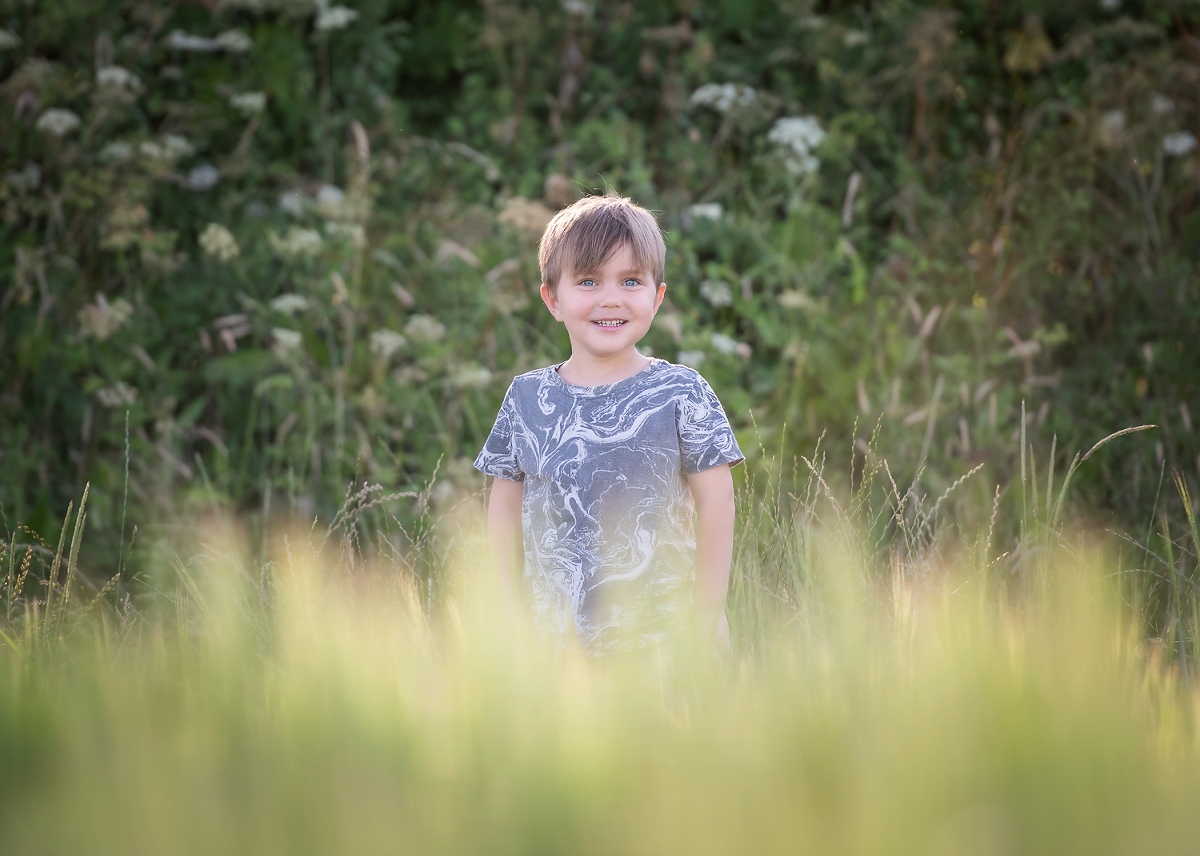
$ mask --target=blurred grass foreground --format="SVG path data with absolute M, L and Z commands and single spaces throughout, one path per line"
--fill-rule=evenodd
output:
M 814 466 L 807 494 L 770 498 L 772 486 L 745 481 L 730 608 L 736 654 L 726 661 L 699 647 L 598 662 L 538 646 L 521 623 L 495 609 L 476 504 L 434 523 L 440 586 L 436 599 L 411 569 L 412 555 L 367 564 L 356 559 L 352 536 L 280 530 L 262 552 L 236 520 L 215 516 L 202 523 L 192 559 L 171 556 L 150 586 L 158 602 L 69 594 L 81 539 L 63 536 L 46 600 L 12 599 L 25 560 L 5 556 L 6 643 L 0 650 L 0 823 L 6 853 L 170 854 L 441 853 L 838 853 L 989 854 L 1194 852 L 1200 825 L 1200 772 L 1187 663 L 1195 660 L 1197 602 L 1187 576 L 1130 572 L 1093 537 L 1059 535 L 1053 509 L 1022 483 L 1025 512 L 1015 550 L 992 557 L 998 503 L 977 529 L 936 525 L 940 507 L 895 489 L 882 517 L 871 511 L 869 485 L 840 500 Z M 1147 639 L 1144 610 L 1164 580 L 1169 591 L 1163 637 Z M 879 530 L 895 536 L 886 552 L 873 549 Z

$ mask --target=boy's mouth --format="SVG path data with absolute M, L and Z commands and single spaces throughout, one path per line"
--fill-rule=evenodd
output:
M 628 323 L 624 320 L 614 319 L 607 319 L 603 320 L 597 320 L 592 322 L 592 323 L 602 327 L 611 328 L 616 328 Z

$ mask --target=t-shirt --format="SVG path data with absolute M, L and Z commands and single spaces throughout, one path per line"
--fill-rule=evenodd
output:
M 530 583 L 535 624 L 542 639 L 564 646 L 574 634 L 588 656 L 627 652 L 668 638 L 683 627 L 690 611 L 694 564 L 693 502 L 685 476 L 723 464 L 735 464 L 744 460 L 721 405 L 708 383 L 692 369 L 656 359 L 635 376 L 603 386 L 584 387 L 567 384 L 552 365 L 514 378 L 475 467 L 488 475 L 523 483 L 522 517 L 526 580 Z

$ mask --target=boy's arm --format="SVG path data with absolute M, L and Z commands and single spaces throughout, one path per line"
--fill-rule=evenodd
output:
M 699 628 L 723 651 L 729 648 L 729 632 L 724 607 L 731 567 L 735 513 L 733 482 L 729 464 L 723 464 L 687 476 L 697 514 L 696 561 L 693 595 L 694 609 Z
M 513 481 L 495 477 L 492 482 L 487 511 L 487 528 L 489 547 L 496 570 L 501 597 L 506 607 L 510 606 L 513 598 L 513 573 L 518 564 L 518 558 L 522 552 L 522 510 L 523 482 Z

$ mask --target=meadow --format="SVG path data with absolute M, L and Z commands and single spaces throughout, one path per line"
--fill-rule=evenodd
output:
M 780 491 L 780 471 L 739 479 L 741 511 L 729 605 L 734 651 L 725 657 L 702 643 L 600 662 L 538 644 L 521 615 L 500 612 L 483 543 L 478 495 L 430 523 L 425 539 L 389 560 L 364 560 L 350 526 L 258 532 L 218 512 L 193 523 L 189 549 L 169 554 L 139 602 L 71 591 L 70 574 L 86 544 L 73 537 L 58 549 L 57 587 L 42 601 L 13 599 L 13 575 L 29 565 L 7 558 L 0 708 L 4 847 L 9 853 L 721 853 L 725 852 L 983 854 L 1195 852 L 1200 831 L 1197 724 L 1200 696 L 1193 688 L 1199 611 L 1194 549 L 1166 563 L 1169 537 L 1141 546 L 1062 524 L 1051 474 L 1008 487 L 1018 511 L 1009 522 L 999 496 L 973 509 L 971 476 L 937 499 L 895 485 L 879 456 L 853 491 L 803 459 L 798 494 Z
M 581 0 L 116 0 L 0 1 L 0 838 L 3 853 L 749 853 L 1078 854 L 1200 851 L 1198 744 L 1200 408 L 1200 195 L 1200 17 L 1190 0 L 867 2 L 768 0 L 592 3 Z M 470 465 L 512 376 L 563 358 L 568 343 L 537 300 L 536 238 L 553 213 L 587 192 L 625 194 L 656 212 L 666 233 L 668 297 L 642 349 L 699 370 L 721 397 L 743 450 L 727 657 L 699 643 L 598 664 L 535 644 L 520 615 L 498 612 L 480 528 L 486 485 Z

